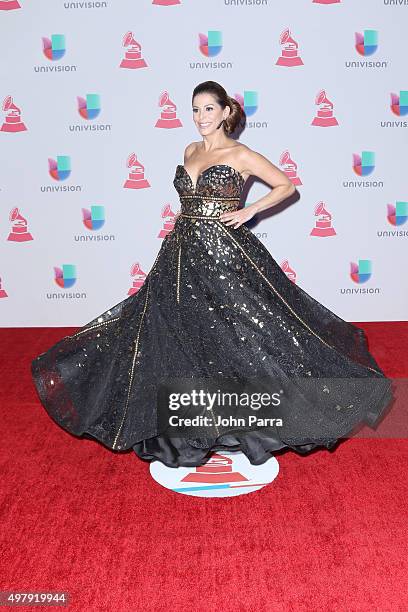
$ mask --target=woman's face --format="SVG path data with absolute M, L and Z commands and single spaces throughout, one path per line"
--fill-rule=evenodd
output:
M 203 135 L 208 135 L 215 131 L 222 120 L 228 116 L 229 112 L 229 106 L 224 109 L 219 105 L 211 94 L 207 93 L 200 93 L 194 97 L 192 109 L 193 115 L 193 119 L 198 130 Z

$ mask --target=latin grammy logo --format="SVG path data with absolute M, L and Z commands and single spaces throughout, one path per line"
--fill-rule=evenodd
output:
M 3 100 L 2 109 L 6 114 L 5 122 L 2 124 L 1 131 L 6 132 L 17 132 L 26 131 L 27 129 L 25 125 L 21 120 L 21 109 L 14 104 L 12 96 L 9 95 Z
M 128 176 L 128 177 L 123 186 L 125 188 L 138 189 L 150 187 L 150 184 L 144 176 L 144 167 L 137 159 L 136 155 L 133 151 L 127 158 L 127 166 L 130 170 Z
M 11 232 L 9 234 L 7 240 L 17 242 L 24 242 L 34 240 L 30 232 L 28 232 L 27 225 L 27 221 L 20 213 L 18 208 L 14 207 L 11 211 L 9 216 L 9 220 L 13 223 Z
M 122 43 L 123 47 L 127 48 L 125 56 L 121 61 L 120 66 L 122 68 L 137 69 L 147 67 L 147 63 L 142 56 L 141 51 L 141 45 L 135 40 L 131 31 L 129 31 L 124 35 Z
M 13 10 L 21 8 L 21 6 L 18 1 L 19 0 L 0 0 L 0 10 Z
M 165 6 L 169 6 L 181 4 L 180 0 L 153 0 L 152 3 L 154 5 Z
M 2 280 L 0 276 L 0 298 L 4 298 L 9 296 L 8 295 L 6 291 L 2 288 Z
M 182 127 L 182 124 L 180 120 L 176 115 L 176 107 L 175 103 L 170 100 L 168 92 L 164 91 L 160 96 L 159 101 L 159 105 L 162 109 L 160 117 L 156 122 L 155 127 L 164 128 L 168 129 L 173 128 Z
M 147 275 L 141 268 L 139 262 L 137 262 L 132 265 L 131 269 L 130 274 L 133 278 L 132 287 L 128 291 L 127 295 L 130 296 L 138 292 L 144 283 L 145 279 Z
M 336 126 L 338 123 L 337 119 L 333 116 L 333 103 L 327 98 L 325 90 L 320 90 L 315 100 L 315 104 L 319 107 L 317 114 L 313 120 L 311 125 L 322 127 Z
M 280 266 L 283 271 L 286 275 L 292 282 L 296 283 L 296 273 L 290 266 L 288 260 L 284 260 L 281 264 Z
M 324 201 L 319 201 L 315 207 L 314 212 L 316 219 L 315 226 L 309 234 L 313 236 L 324 237 L 336 235 L 336 232 L 332 226 L 332 216 L 327 210 L 324 205 Z
M 163 224 L 163 226 L 159 233 L 157 237 L 160 238 L 165 238 L 173 229 L 175 224 L 174 220 L 175 214 L 171 209 L 170 204 L 166 204 L 162 210 L 161 217 L 167 220 Z
M 281 56 L 277 59 L 276 65 L 287 67 L 291 67 L 296 66 L 303 65 L 303 61 L 298 54 L 298 43 L 292 38 L 289 27 L 282 32 L 279 41 L 282 47 Z
M 213 453 L 205 464 L 205 465 L 196 467 L 195 470 L 187 474 L 180 482 L 190 482 L 214 484 L 217 483 L 241 482 L 245 481 L 249 482 L 249 479 L 240 473 L 232 471 L 232 459 L 228 456 L 216 453 Z
M 289 151 L 285 150 L 280 157 L 279 163 L 283 171 L 290 180 L 296 186 L 302 185 L 302 181 L 297 174 L 297 164 L 293 160 L 290 155 Z

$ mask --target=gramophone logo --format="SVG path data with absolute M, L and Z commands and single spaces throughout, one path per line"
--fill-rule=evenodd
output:
M 303 185 L 301 181 L 297 174 L 297 169 L 298 167 L 296 162 L 292 159 L 288 150 L 285 150 L 280 157 L 279 164 L 282 170 L 295 186 Z
M 169 468 L 159 461 L 151 462 L 150 472 L 154 480 L 167 489 L 182 494 L 198 497 L 225 498 L 256 492 L 273 481 L 279 475 L 279 464 L 274 456 L 269 459 L 261 465 L 255 465 L 251 464 L 245 454 L 241 452 L 232 452 L 225 450 L 221 452 L 213 452 L 204 465 L 196 467 L 189 467 Z
M 394 114 L 398 116 L 404 116 L 408 114 L 408 90 L 401 90 L 399 94 L 391 93 L 391 109 Z
M 8 295 L 4 288 L 3 290 L 2 284 L 2 280 L 0 276 L 0 298 L 4 298 L 9 296 Z
M 394 226 L 399 226 L 405 224 L 408 218 L 408 202 L 402 201 L 396 201 L 395 205 L 391 204 L 387 204 L 387 219 L 390 224 Z
M 78 107 L 78 111 L 81 117 L 88 120 L 95 119 L 100 113 L 101 107 L 99 94 L 86 94 L 86 98 L 81 97 L 77 95 Z
M 57 156 L 57 160 L 48 157 L 49 173 L 52 178 L 57 181 L 64 181 L 70 176 L 71 172 L 71 167 L 70 156 Z
M 4 98 L 2 105 L 2 109 L 6 114 L 5 120 L 3 123 L 0 131 L 12 133 L 26 131 L 27 129 L 25 125 L 21 120 L 21 109 L 14 104 L 12 96 L 9 95 Z
M 332 216 L 328 210 L 327 210 L 323 201 L 319 201 L 315 207 L 314 214 L 316 218 L 315 225 L 310 234 L 312 236 L 322 237 L 326 237 L 336 235 L 336 232 L 332 226 Z
M 358 153 L 353 153 L 353 169 L 355 173 L 359 176 L 366 176 L 370 174 L 374 171 L 375 167 L 375 153 L 371 151 L 363 151 L 360 156 Z
M 48 60 L 55 61 L 59 60 L 65 55 L 66 51 L 65 39 L 65 35 L 61 34 L 52 34 L 50 38 L 42 37 L 43 47 L 43 53 Z
M 146 273 L 141 269 L 139 262 L 137 262 L 131 266 L 130 274 L 133 279 L 131 288 L 128 291 L 127 295 L 131 296 L 132 295 L 138 292 L 143 285 L 146 277 Z
M 173 128 L 182 127 L 182 124 L 180 120 L 176 115 L 176 104 L 170 100 L 168 92 L 165 91 L 160 95 L 158 104 L 160 108 L 162 108 L 161 112 L 160 117 L 156 122 L 155 127 L 169 129 Z
M 82 208 L 83 223 L 85 227 L 89 230 L 94 231 L 101 229 L 105 223 L 105 219 L 104 206 L 98 205 L 91 205 L 90 209 Z
M 19 0 L 0 0 L 0 10 L 12 10 L 21 8 L 21 6 L 18 1 Z
M 14 207 L 10 212 L 9 219 L 12 224 L 11 230 L 7 239 L 8 241 L 19 242 L 25 242 L 33 240 L 32 234 L 28 231 L 27 222 L 26 218 L 21 215 L 18 208 Z
M 217 55 L 221 52 L 223 46 L 222 41 L 222 31 L 214 31 L 210 30 L 207 35 L 199 33 L 199 49 L 202 54 L 208 57 L 213 57 Z
M 325 90 L 320 90 L 315 99 L 315 103 L 318 107 L 317 115 L 313 118 L 312 125 L 322 127 L 337 126 L 338 122 L 333 113 L 333 103 L 327 98 Z
M 298 43 L 292 36 L 288 27 L 281 34 L 279 40 L 281 47 L 281 54 L 277 61 L 276 60 L 276 65 L 287 67 L 291 67 L 303 65 L 303 61 L 298 54 Z
M 130 168 L 129 172 L 128 177 L 123 186 L 124 188 L 137 189 L 146 188 L 150 187 L 150 183 L 148 181 L 144 176 L 144 167 L 137 159 L 137 155 L 133 152 L 128 156 L 126 164 L 128 168 Z
M 290 266 L 288 260 L 284 260 L 280 265 L 281 268 L 288 278 L 290 280 L 295 283 L 296 283 L 296 273 Z
M 240 94 L 235 94 L 234 98 L 241 106 L 245 113 L 247 117 L 254 115 L 258 109 L 258 92 L 251 90 L 244 90 L 243 96 Z
M 63 264 L 61 268 L 58 267 L 54 267 L 54 271 L 55 275 L 54 279 L 56 283 L 59 287 L 64 289 L 72 287 L 76 281 L 76 266 L 71 264 Z
M 355 47 L 358 53 L 363 56 L 368 56 L 372 55 L 377 51 L 378 47 L 378 30 L 364 30 L 364 33 L 355 32 Z
M 368 281 L 371 277 L 372 273 L 372 264 L 371 260 L 359 260 L 357 265 L 354 261 L 350 263 L 350 276 L 353 281 L 358 284 L 364 283 Z
M 147 67 L 147 63 L 142 56 L 142 50 L 140 43 L 136 41 L 134 37 L 133 32 L 129 31 L 124 35 L 122 42 L 122 46 L 126 48 L 125 57 L 121 60 L 120 67 L 123 68 L 135 69 Z
M 171 6 L 181 4 L 180 0 L 153 0 L 152 3 L 153 5 L 166 6 Z
M 162 209 L 161 216 L 164 220 L 162 228 L 159 233 L 157 237 L 160 238 L 165 238 L 172 230 L 174 228 L 175 222 L 174 220 L 175 214 L 171 209 L 170 204 L 166 204 Z

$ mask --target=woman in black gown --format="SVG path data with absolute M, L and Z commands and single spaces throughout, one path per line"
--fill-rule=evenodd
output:
M 209 80 L 195 87 L 192 98 L 194 120 L 203 141 L 187 146 L 183 165 L 177 165 L 173 183 L 182 204 L 173 230 L 165 237 L 152 267 L 139 291 L 106 311 L 32 360 L 32 375 L 41 400 L 49 415 L 69 433 L 98 440 L 111 450 L 133 449 L 140 458 L 160 461 L 171 467 L 200 465 L 206 462 L 213 450 L 240 449 L 253 464 L 262 464 L 280 447 L 306 453 L 317 447 L 331 448 L 361 425 L 375 426 L 392 399 L 391 384 L 369 352 L 365 332 L 337 316 L 288 279 L 266 248 L 244 224 L 257 212 L 273 206 L 292 194 L 295 188 L 282 172 L 264 157 L 229 137 L 244 116 L 240 106 L 219 84 Z M 225 388 L 260 390 L 278 390 L 283 401 L 278 409 L 263 409 L 257 413 L 282 418 L 269 426 L 217 426 L 217 409 L 209 415 L 215 418 L 194 428 L 169 429 L 163 391 L 204 387 L 207 380 L 213 392 L 225 383 Z M 237 209 L 247 176 L 255 174 L 273 186 L 271 192 L 250 206 Z

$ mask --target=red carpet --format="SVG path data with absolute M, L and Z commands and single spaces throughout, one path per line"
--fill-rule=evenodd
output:
M 0 590 L 70 592 L 69 610 L 158 612 L 163 610 L 254 611 L 400 611 L 408 609 L 407 517 L 408 503 L 408 440 L 351 439 L 343 441 L 334 452 L 321 450 L 303 457 L 291 452 L 277 454 L 281 473 L 271 485 L 255 493 L 231 499 L 198 499 L 169 492 L 150 479 L 149 466 L 132 452 L 117 455 L 96 442 L 76 439 L 53 423 L 38 401 L 30 376 L 29 361 L 72 329 L 63 328 L 0 329 L 2 352 L 1 421 L 4 428 L 1 447 L 2 496 L 0 501 L 2 533 Z M 402 353 L 408 344 L 408 323 L 358 324 L 367 331 L 372 352 L 389 377 L 407 377 L 406 354 Z

